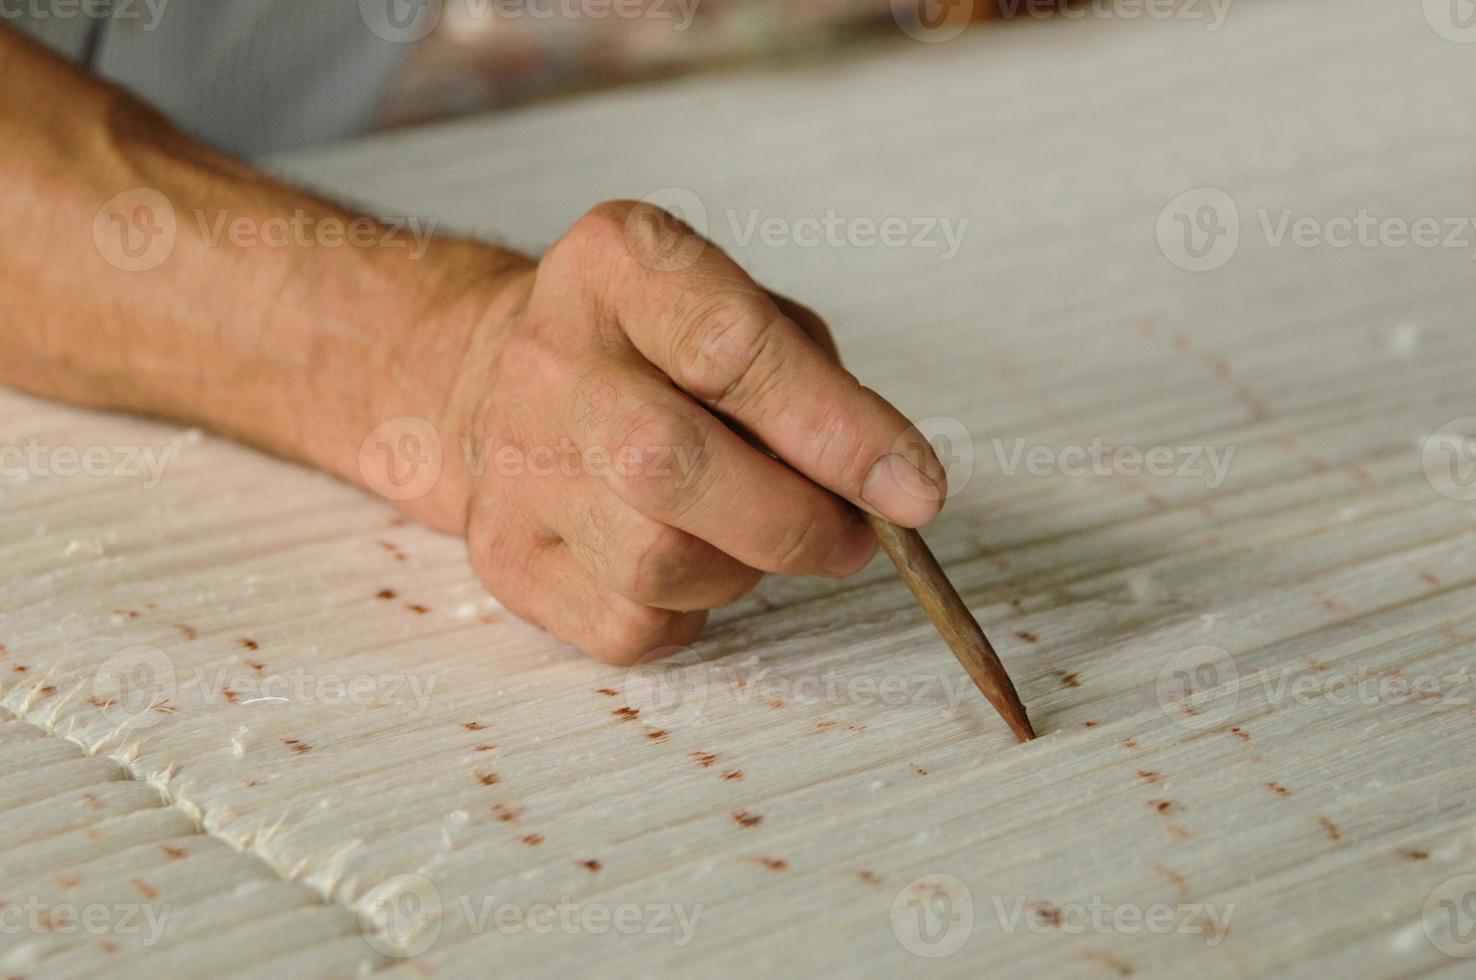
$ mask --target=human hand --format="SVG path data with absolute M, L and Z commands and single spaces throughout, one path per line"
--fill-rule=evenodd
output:
M 629 664 L 655 648 L 689 643 L 701 633 L 709 610 L 733 602 L 755 586 L 764 572 L 845 577 L 866 565 L 877 549 L 874 537 L 851 504 L 910 527 L 932 520 L 946 495 L 944 471 L 925 440 L 903 415 L 841 367 L 822 321 L 802 306 L 767 293 L 716 247 L 650 204 L 611 202 L 594 208 L 541 258 L 515 271 L 470 336 L 448 387 L 447 425 L 462 436 L 464 470 L 447 482 L 460 493 L 472 563 L 487 588 L 512 611 L 604 661 Z

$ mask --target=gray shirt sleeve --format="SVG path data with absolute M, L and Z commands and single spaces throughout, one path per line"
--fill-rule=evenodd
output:
M 89 68 L 137 94 L 195 136 L 229 152 L 249 156 L 347 137 L 370 126 L 413 42 L 374 30 L 362 3 L 351 0 L 232 0 L 228 3 L 169 0 L 113 0 L 110 7 L 92 0 L 77 0 L 76 5 L 0 0 L 0 21 L 19 27 L 73 61 L 90 60 Z

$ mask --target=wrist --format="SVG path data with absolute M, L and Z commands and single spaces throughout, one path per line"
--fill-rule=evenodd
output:
M 378 336 L 379 340 L 367 354 L 359 414 L 353 431 L 338 438 L 337 454 L 347 454 L 352 471 L 345 475 L 393 503 L 416 520 L 449 532 L 463 532 L 474 485 L 485 403 L 504 338 L 527 297 L 536 263 L 520 254 L 468 240 L 437 240 L 414 271 L 399 309 Z M 364 310 L 362 315 L 383 321 L 382 310 Z

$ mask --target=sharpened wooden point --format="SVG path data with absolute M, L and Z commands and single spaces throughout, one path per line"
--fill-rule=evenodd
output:
M 974 617 L 953 586 L 918 531 L 899 526 L 869 513 L 864 515 L 904 580 L 982 694 L 992 704 L 1022 742 L 1036 738 L 1025 708 L 1012 682 L 992 646 Z

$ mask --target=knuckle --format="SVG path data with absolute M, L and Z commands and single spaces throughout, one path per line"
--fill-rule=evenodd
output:
M 825 522 L 813 515 L 810 519 L 788 525 L 779 540 L 774 543 L 770 551 L 774 571 L 785 574 L 799 574 L 819 567 L 826 552 L 820 550 L 829 534 L 829 529 Z
M 827 473 L 834 474 L 835 485 L 848 491 L 853 498 L 859 497 L 861 488 L 874 462 L 886 453 L 885 444 L 880 444 L 871 432 L 852 414 L 837 408 L 828 411 L 817 427 L 815 443 L 820 449 L 822 466 Z
M 619 219 L 621 240 L 628 255 L 651 272 L 675 272 L 691 269 L 709 248 L 715 248 L 705 237 L 680 217 L 650 201 L 614 201 L 611 217 Z
M 622 666 L 633 665 L 654 648 L 660 645 L 670 614 L 654 609 L 640 607 L 621 611 L 613 611 L 604 617 L 599 626 L 597 647 L 591 652 L 603 661 Z
M 757 587 L 764 575 L 763 571 L 744 566 L 741 570 L 725 580 L 714 599 L 714 607 L 721 607 L 736 602 Z
M 468 538 L 470 562 L 474 571 L 488 592 L 508 611 L 518 618 L 539 628 L 547 629 L 547 624 L 537 611 L 536 595 L 527 585 L 527 573 L 529 564 L 528 549 L 517 542 L 512 535 L 498 535 L 475 522 L 469 530 Z
M 641 408 L 634 411 L 617 446 L 618 451 L 646 452 L 654 448 L 669 448 L 690 443 L 696 440 L 696 427 L 693 421 L 679 413 L 662 409 Z
M 675 325 L 671 332 L 671 360 L 677 367 L 685 387 L 701 399 L 726 408 L 737 399 L 749 399 L 753 389 L 763 387 L 779 366 L 773 356 L 781 322 L 769 316 L 748 296 L 726 290 L 702 296 L 677 312 Z
M 571 235 L 577 240 L 598 248 L 624 243 L 628 223 L 641 205 L 637 202 L 628 200 L 612 200 L 595 205 L 571 226 Z
M 536 384 L 546 380 L 555 367 L 564 361 L 565 356 L 549 325 L 540 321 L 529 321 L 510 333 L 498 354 L 500 377 L 521 385 Z
M 622 576 L 623 591 L 637 599 L 648 600 L 671 595 L 690 576 L 695 539 L 684 533 L 668 527 L 661 527 L 648 535 L 648 539 L 640 542 L 629 552 Z
M 611 473 L 617 494 L 646 516 L 665 521 L 678 517 L 694 493 L 694 474 L 689 473 L 679 480 L 671 462 L 677 458 L 692 461 L 691 466 L 699 469 L 705 456 L 701 428 L 695 419 L 681 413 L 643 408 L 636 411 L 613 448 Z
M 549 270 L 559 279 L 593 277 L 603 281 L 628 253 L 627 229 L 637 202 L 625 201 L 607 201 L 593 207 L 573 223 L 565 233 L 549 248 L 540 262 L 540 270 Z

